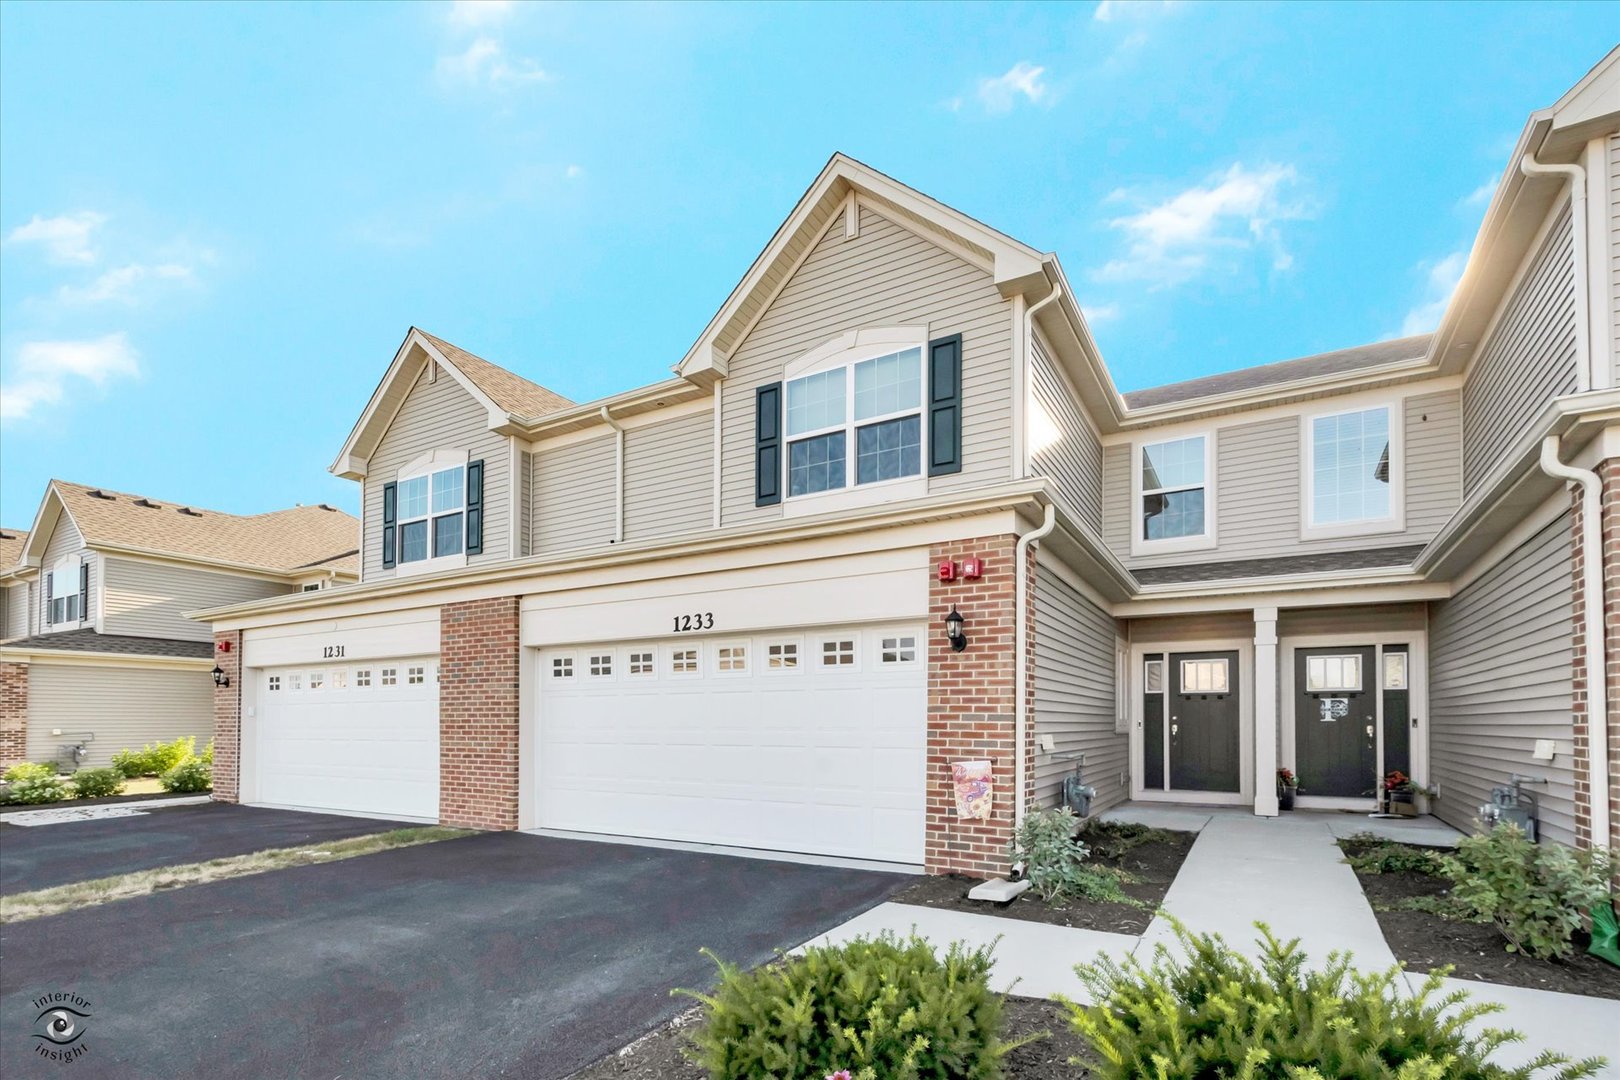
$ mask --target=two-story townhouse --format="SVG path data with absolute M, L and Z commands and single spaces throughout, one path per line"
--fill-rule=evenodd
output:
M 200 606 L 230 604 L 351 584 L 358 579 L 358 520 L 323 504 L 244 517 L 52 479 L 28 534 L 7 530 L 0 585 L 5 601 L 0 660 L 0 767 L 24 760 L 105 766 L 117 750 L 192 735 L 200 746 L 213 736 L 214 653 L 210 629 L 183 615 Z
M 1077 772 L 1098 810 L 1126 799 L 1237 805 L 1276 815 L 1275 770 L 1298 772 L 1305 806 L 1368 808 L 1378 776 L 1397 767 L 1440 790 L 1432 811 L 1460 826 L 1510 773 L 1538 775 L 1544 835 L 1564 842 L 1609 843 L 1614 767 L 1607 715 L 1620 691 L 1620 320 L 1620 52 L 1527 124 L 1492 201 L 1458 292 L 1436 332 L 1121 395 L 1108 374 L 1058 261 L 841 154 L 831 159 L 668 380 L 579 405 L 426 333 L 410 330 L 332 468 L 363 485 L 362 583 L 344 591 L 207 609 L 229 685 L 216 692 L 216 798 L 510 828 L 709 844 L 985 874 L 1005 871 L 1010 830 L 1031 805 L 1054 803 Z M 990 799 L 958 800 L 958 777 L 989 783 Z

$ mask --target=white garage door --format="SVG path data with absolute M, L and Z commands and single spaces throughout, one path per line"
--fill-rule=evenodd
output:
M 901 626 L 615 644 L 540 652 L 538 818 L 542 827 L 918 864 L 923 861 L 926 718 L 926 640 L 917 626 Z
M 333 666 L 304 666 L 266 669 L 259 674 L 257 729 L 254 803 L 410 818 L 439 819 L 439 764 L 437 661 L 430 657 Z

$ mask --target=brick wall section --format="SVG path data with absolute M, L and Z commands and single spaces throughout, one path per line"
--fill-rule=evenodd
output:
M 1602 539 L 1605 591 L 1606 691 L 1609 719 L 1609 734 L 1610 850 L 1620 850 L 1620 807 L 1615 798 L 1620 792 L 1620 753 L 1616 753 L 1616 721 L 1620 719 L 1620 459 L 1608 459 L 1596 468 L 1603 485 L 1603 520 Z M 1574 727 L 1577 844 L 1588 847 L 1593 841 L 1590 813 L 1592 754 L 1587 708 L 1589 690 L 1586 677 L 1585 600 L 1583 581 L 1585 552 L 1580 548 L 1584 513 L 1580 487 L 1571 491 L 1573 506 L 1574 559 L 1572 569 L 1572 614 L 1574 630 Z
M 440 817 L 442 824 L 481 829 L 516 829 L 518 824 L 519 714 L 519 609 L 517 597 L 500 597 L 441 606 L 440 705 Z
M 241 710 L 242 687 L 241 680 L 242 636 L 240 631 L 215 633 L 215 664 L 225 672 L 229 679 L 229 686 L 214 688 L 214 754 L 212 798 L 216 801 L 235 803 L 239 801 Z M 228 643 L 229 651 L 221 649 Z
M 1006 875 L 1011 864 L 1007 853 L 1014 821 L 1015 745 L 1015 536 L 1005 535 L 938 545 L 931 548 L 930 585 L 926 826 L 925 863 L 930 873 L 962 873 L 977 876 Z M 994 808 L 989 822 L 957 818 L 951 768 L 952 761 L 985 759 L 993 762 Z M 940 582 L 932 570 L 946 560 L 959 562 L 974 555 L 985 560 L 984 577 L 974 581 Z M 969 645 L 963 653 L 952 652 L 942 624 L 954 604 L 964 618 Z M 1026 585 L 1029 599 L 1026 641 L 1029 649 L 1030 701 L 1033 697 L 1033 551 L 1029 552 Z M 1033 730 L 1026 732 L 1026 802 L 1033 787 Z
M 28 668 L 26 664 L 7 662 L 0 664 L 0 771 L 26 759 L 26 734 L 28 691 Z

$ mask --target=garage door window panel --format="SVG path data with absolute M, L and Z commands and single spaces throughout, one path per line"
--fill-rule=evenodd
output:
M 604 679 L 611 678 L 614 673 L 614 655 L 611 651 L 588 654 L 587 665 L 588 671 L 591 677 L 597 679 Z
M 858 636 L 852 636 L 822 639 L 819 648 L 819 667 L 823 670 L 858 670 Z
M 770 673 L 789 673 L 801 670 L 800 664 L 801 642 L 793 639 L 793 641 L 775 641 L 767 643 L 765 647 L 766 663 L 766 671 Z
M 716 673 L 725 676 L 747 675 L 749 667 L 749 649 L 747 644 L 742 642 L 728 642 L 715 646 Z
M 696 646 L 673 647 L 669 652 L 668 669 L 671 675 L 685 677 L 701 675 L 701 649 Z
M 268 677 L 268 690 L 272 692 L 279 692 L 282 687 L 281 675 L 272 675 Z
M 879 641 L 879 663 L 884 666 L 897 666 L 915 664 L 918 659 L 917 636 L 909 634 L 882 636 Z
M 656 662 L 654 650 L 650 648 L 632 649 L 628 655 L 627 667 L 628 675 L 633 678 L 652 678 L 656 676 Z
M 370 669 L 356 669 L 355 674 L 355 685 L 357 689 L 366 689 L 372 687 L 372 673 Z
M 397 668 L 391 667 L 383 667 L 380 672 L 380 682 L 382 687 L 393 687 L 397 685 L 398 679 Z

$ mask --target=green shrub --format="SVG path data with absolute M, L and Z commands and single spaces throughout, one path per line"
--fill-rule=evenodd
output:
M 113 765 L 128 778 L 147 776 L 160 776 L 195 755 L 195 736 L 182 736 L 168 743 L 159 742 L 146 744 L 140 751 L 125 749 L 113 754 Z
M 1323 969 L 1310 972 L 1296 940 L 1283 945 L 1261 924 L 1261 955 L 1256 963 L 1231 950 L 1218 935 L 1193 936 L 1176 923 L 1179 953 L 1160 944 L 1148 966 L 1132 956 L 1120 964 L 1108 958 L 1076 968 L 1097 1006 L 1067 1004 L 1074 1030 L 1090 1045 L 1094 1075 L 1105 1080 L 1182 1077 L 1242 1077 L 1251 1080 L 1527 1080 L 1553 1069 L 1547 1080 L 1595 1076 L 1604 1064 L 1600 1058 L 1578 1063 L 1548 1050 L 1522 1069 L 1508 1069 L 1486 1061 L 1499 1046 L 1524 1040 L 1522 1034 L 1485 1029 L 1475 1036 L 1468 1029 L 1477 1019 L 1503 1010 L 1495 1003 L 1468 1003 L 1466 992 L 1441 993 L 1446 970 L 1433 972 L 1415 994 L 1405 992 L 1399 965 L 1379 974 L 1354 972 L 1348 954 L 1332 953 Z
M 877 939 L 857 939 L 841 946 L 817 946 L 748 973 L 718 960 L 721 982 L 712 996 L 684 990 L 675 991 L 703 1002 L 705 1017 L 686 1054 L 715 1080 L 774 1077 L 822 1077 L 839 1069 L 880 1080 L 945 1077 L 985 1080 L 1002 1076 L 1000 1059 L 1012 1047 L 999 1040 L 1003 1000 L 989 989 L 992 949 L 968 949 L 958 942 L 942 959 L 927 942 L 915 937 L 903 940 L 886 933 Z
M 3 779 L 9 783 L 15 783 L 26 780 L 47 778 L 57 776 L 57 771 L 53 765 L 23 762 L 4 770 Z
M 1122 891 L 1120 885 L 1124 875 L 1108 868 L 1088 865 L 1089 849 L 1073 837 L 1079 821 L 1068 807 L 1031 810 L 1015 833 L 1010 849 L 1013 863 L 1020 863 L 1033 891 L 1048 903 L 1064 902 L 1076 897 L 1124 903 L 1137 903 Z
M 119 795 L 125 787 L 123 775 L 117 768 L 84 768 L 77 771 L 72 778 L 77 797 L 82 798 L 92 798 Z
M 1488 832 L 1466 837 L 1458 843 L 1457 855 L 1444 858 L 1441 871 L 1452 883 L 1452 894 L 1476 919 L 1493 922 L 1507 940 L 1506 949 L 1540 959 L 1567 959 L 1573 955 L 1572 934 L 1582 926 L 1583 913 L 1609 898 L 1610 861 L 1604 848 L 1578 851 L 1557 843 L 1535 844 L 1516 825 L 1501 822 Z
M 1092 818 L 1082 822 L 1080 838 L 1090 848 L 1090 858 L 1120 859 L 1136 848 L 1151 843 L 1172 842 L 1175 838 L 1174 834 L 1167 830 L 1135 823 L 1107 821 Z
M 214 743 L 211 738 L 206 745 L 202 753 L 197 758 L 211 767 L 214 762 Z
M 32 774 L 11 782 L 8 794 L 8 801 L 15 804 L 34 805 L 59 801 L 69 798 L 69 792 L 65 782 L 52 771 L 42 774 Z
M 1372 833 L 1355 833 L 1340 844 L 1346 854 L 1346 861 L 1358 872 L 1374 875 L 1389 873 L 1412 872 L 1433 876 L 1443 873 L 1443 855 L 1440 851 L 1385 840 Z
M 180 793 L 204 792 L 211 789 L 211 766 L 200 759 L 193 757 L 178 764 L 163 773 L 160 778 L 160 783 L 165 791 Z

